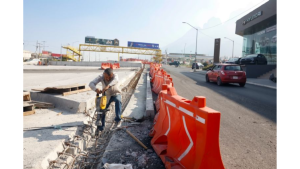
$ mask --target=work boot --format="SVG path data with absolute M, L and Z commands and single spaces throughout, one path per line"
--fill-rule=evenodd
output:
M 117 128 L 121 127 L 122 123 L 122 120 L 120 120 L 119 123 L 118 121 L 116 126 Z

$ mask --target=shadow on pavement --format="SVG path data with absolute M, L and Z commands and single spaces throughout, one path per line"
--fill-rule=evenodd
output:
M 246 84 L 245 87 L 241 87 L 237 84 L 226 84 L 219 86 L 214 82 L 207 83 L 205 80 L 205 75 L 197 74 L 190 72 L 179 72 L 195 81 L 197 85 L 205 87 L 227 98 L 246 108 L 251 110 L 267 118 L 276 123 L 277 119 L 276 99 L 277 97 L 276 91 L 269 89 L 265 88 Z

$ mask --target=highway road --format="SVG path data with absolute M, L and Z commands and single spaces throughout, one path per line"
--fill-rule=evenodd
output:
M 220 139 L 220 148 L 223 162 L 226 168 L 260 168 L 272 169 L 276 168 L 277 137 L 276 134 L 277 127 L 276 126 L 276 90 L 247 84 L 243 87 L 239 87 L 238 84 L 230 84 L 222 86 L 219 86 L 215 83 L 206 83 L 205 79 L 205 75 L 198 72 L 192 72 L 190 68 L 182 68 L 184 67 L 175 68 L 174 66 L 164 65 L 163 69 L 169 73 L 173 79 L 174 85 L 179 96 L 192 100 L 194 96 L 205 96 L 207 101 L 207 106 L 221 112 Z

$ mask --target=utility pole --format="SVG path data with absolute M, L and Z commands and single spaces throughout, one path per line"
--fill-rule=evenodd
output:
M 61 43 L 61 48 L 60 52 L 61 62 L 62 60 L 62 45 Z
M 39 51 L 38 58 L 39 60 L 40 52 L 40 46 L 41 48 L 40 43 L 38 43 Z
M 35 46 L 36 48 L 35 54 L 36 53 L 37 55 L 38 45 L 38 40 Z M 34 45 L 33 44 L 33 46 L 34 46 Z
M 45 42 L 47 41 L 41 41 L 44 42 L 43 50 L 45 51 Z
M 90 61 L 90 50 L 89 52 L 89 63 Z

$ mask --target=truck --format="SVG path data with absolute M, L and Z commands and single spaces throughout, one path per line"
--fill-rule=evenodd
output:
M 177 68 L 180 64 L 180 62 L 179 61 L 175 61 L 168 64 L 171 65 L 175 65 Z

